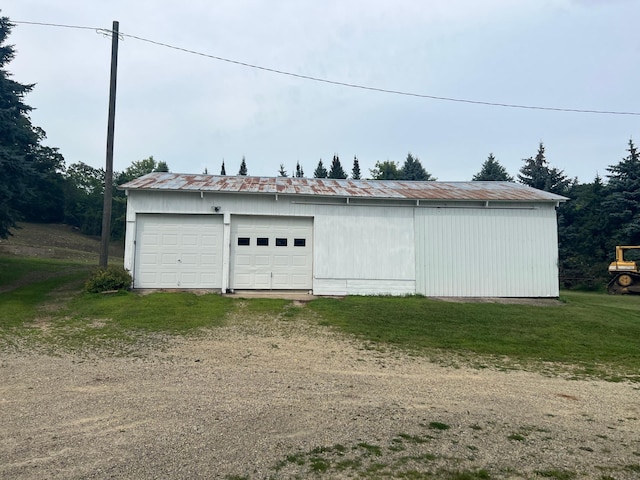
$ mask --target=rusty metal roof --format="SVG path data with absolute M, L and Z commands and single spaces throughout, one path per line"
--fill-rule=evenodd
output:
M 560 202 L 567 200 L 565 197 L 536 189 L 521 184 L 494 181 L 484 182 L 479 181 L 463 182 L 415 181 L 369 180 L 351 180 L 275 177 L 225 176 L 153 172 L 118 187 L 125 190 L 166 191 L 185 191 L 235 193 L 272 194 L 351 198 L 465 201 L 515 201 Z

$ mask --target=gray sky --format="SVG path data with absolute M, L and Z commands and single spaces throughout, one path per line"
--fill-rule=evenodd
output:
M 578 109 L 640 112 L 640 36 L 637 32 L 640 4 L 637 0 L 247 0 L 188 0 L 181 2 L 161 0 L 3 0 L 1 13 L 14 21 L 57 23 L 110 29 L 114 19 L 120 22 L 120 32 L 219 57 L 308 76 L 392 90 L 477 101 Z M 171 171 L 183 173 L 219 173 L 223 158 L 229 174 L 236 174 L 244 154 L 250 175 L 275 176 L 282 162 L 291 175 L 298 160 L 310 177 L 320 158 L 327 167 L 336 152 L 348 172 L 356 154 L 365 177 L 376 161 L 393 160 L 401 163 L 411 151 L 432 175 L 443 181 L 469 181 L 491 152 L 515 177 L 525 158 L 535 155 L 540 140 L 544 142 L 549 163 L 586 183 L 623 157 L 630 136 L 638 142 L 640 116 L 583 114 L 485 106 L 374 92 L 299 79 L 166 48 L 125 36 L 120 44 L 114 169 L 119 170 L 151 155 L 168 163 Z M 104 167 L 111 40 L 91 30 L 22 25 L 15 26 L 9 41 L 17 47 L 16 59 L 7 67 L 17 81 L 38 84 L 25 101 L 35 109 L 31 119 L 48 133 L 47 145 L 59 147 L 68 165 L 81 161 L 96 167 Z

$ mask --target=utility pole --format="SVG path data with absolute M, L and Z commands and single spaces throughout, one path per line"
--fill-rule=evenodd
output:
M 112 43 L 109 99 L 108 120 L 105 179 L 103 213 L 101 239 L 100 262 L 100 267 L 106 268 L 108 263 L 111 223 L 113 179 L 113 152 L 115 120 L 116 89 L 117 77 L 117 65 L 119 30 L 119 21 L 113 21 L 112 34 Z

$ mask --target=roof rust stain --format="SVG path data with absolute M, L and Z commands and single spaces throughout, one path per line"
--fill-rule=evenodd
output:
M 303 178 L 273 177 L 229 176 L 182 174 L 161 172 L 153 172 L 118 187 L 125 190 L 194 191 L 229 193 L 245 193 L 295 195 L 352 198 L 392 199 L 469 201 L 531 201 L 562 202 L 568 198 L 511 182 L 459 182 L 371 180 L 350 180 Z

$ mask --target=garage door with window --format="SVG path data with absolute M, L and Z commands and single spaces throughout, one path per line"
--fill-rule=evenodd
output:
M 306 217 L 273 217 L 251 216 L 231 216 L 231 289 L 291 289 L 308 290 L 312 289 L 313 240 L 313 219 Z
M 223 224 L 221 215 L 178 215 L 138 214 L 137 223 L 134 281 L 134 288 L 222 288 L 222 266 Z

